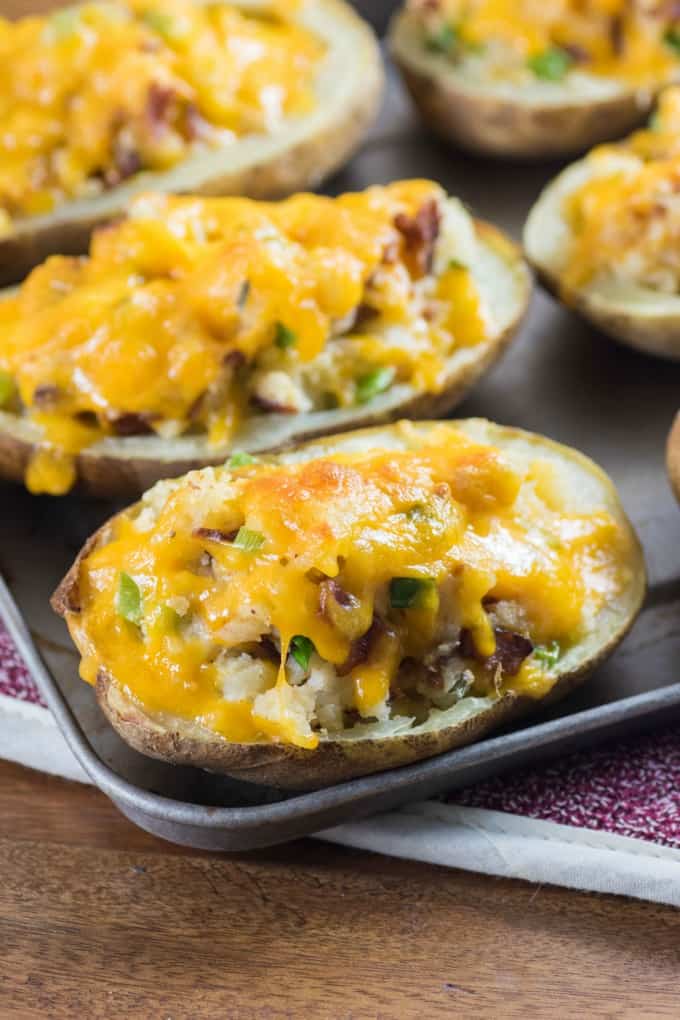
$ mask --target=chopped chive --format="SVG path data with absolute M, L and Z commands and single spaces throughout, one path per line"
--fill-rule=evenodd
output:
M 433 579 L 428 579 L 405 577 L 398 577 L 391 580 L 389 588 L 390 605 L 394 608 L 399 609 L 422 608 L 429 608 L 433 605 L 436 595 L 436 585 Z
M 132 624 L 140 625 L 143 618 L 142 597 L 140 589 L 134 579 L 124 571 L 120 575 L 116 606 L 118 614 Z
M 173 32 L 174 20 L 170 15 L 162 11 L 152 9 L 144 12 L 142 18 L 147 26 L 159 34 L 165 37 L 171 36 Z
M 276 346 L 283 350 L 294 346 L 297 342 L 297 334 L 287 326 L 281 322 L 276 322 L 275 342 Z
M 245 552 L 256 552 L 262 546 L 265 541 L 265 536 L 258 532 L 242 526 L 234 538 L 233 545 L 241 550 Z
M 234 469 L 240 467 L 259 463 L 259 459 L 244 451 L 235 451 L 226 463 L 226 467 L 230 469 Z
M 552 81 L 559 81 L 563 79 L 569 70 L 573 60 L 566 51 L 559 48 L 551 48 L 528 58 L 527 65 L 537 78 Z
M 312 641 L 308 638 L 302 635 L 297 635 L 292 638 L 290 645 L 290 653 L 294 659 L 302 669 L 306 671 L 309 667 L 311 656 L 315 652 L 315 647 Z
M 355 397 L 356 403 L 361 404 L 369 402 L 376 396 L 388 389 L 394 380 L 395 374 L 395 369 L 391 366 L 385 366 L 374 370 L 358 378 L 356 382 Z
M 8 372 L 0 371 L 0 408 L 6 406 L 15 394 L 15 385 L 13 377 Z
M 437 32 L 427 35 L 425 42 L 426 49 L 431 52 L 450 55 L 459 43 L 459 36 L 456 27 L 450 23 L 445 23 Z
M 533 651 L 533 657 L 549 669 L 555 666 L 560 657 L 561 653 L 560 645 L 557 641 L 553 641 L 548 645 L 540 645 L 535 647 Z
M 653 132 L 657 132 L 661 131 L 662 127 L 662 121 L 658 111 L 654 111 L 650 117 L 647 124 L 648 130 Z
M 76 8 L 70 7 L 56 12 L 49 18 L 48 25 L 55 39 L 61 39 L 70 35 L 78 29 L 80 22 L 80 11 Z
M 663 41 L 679 55 L 680 55 L 680 27 L 676 26 L 670 26 L 663 35 Z
M 448 270 L 462 270 L 467 271 L 469 267 L 461 261 L 457 259 L 450 259 L 448 265 Z

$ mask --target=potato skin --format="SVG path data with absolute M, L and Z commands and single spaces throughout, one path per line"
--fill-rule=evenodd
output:
M 360 428 L 383 423 L 400 417 L 433 418 L 444 416 L 456 405 L 486 370 L 501 357 L 519 328 L 527 311 L 532 287 L 531 275 L 518 248 L 493 226 L 481 221 L 475 221 L 479 238 L 497 248 L 515 275 L 518 292 L 518 312 L 514 321 L 490 344 L 481 346 L 477 357 L 461 367 L 456 365 L 440 394 L 416 393 L 405 402 L 381 411 L 371 410 L 370 405 L 359 407 L 338 424 L 337 415 L 329 411 L 321 426 L 310 427 L 302 421 L 298 430 L 259 446 L 248 448 L 251 453 L 276 452 L 312 438 L 350 428 Z M 85 451 L 77 457 L 78 490 L 88 496 L 109 499 L 119 498 L 134 499 L 161 478 L 175 477 L 199 467 L 223 463 L 230 453 L 229 448 L 214 450 L 205 445 L 205 455 L 189 458 L 178 456 L 176 444 L 169 440 L 164 446 L 163 458 L 130 454 L 112 455 Z M 10 416 L 5 415 L 8 424 L 4 429 L 0 418 L 0 478 L 22 483 L 30 459 L 37 445 L 27 440 L 17 427 L 13 429 Z
M 675 495 L 680 503 L 680 412 L 678 412 L 668 437 L 666 451 L 666 460 L 669 479 Z
M 226 150 L 219 171 L 206 177 L 200 156 L 191 158 L 185 164 L 195 168 L 179 191 L 205 195 L 242 195 L 255 199 L 278 199 L 298 191 L 314 189 L 348 160 L 360 143 L 376 114 L 382 97 L 384 77 L 379 49 L 372 31 L 343 0 L 315 0 L 326 11 L 326 19 L 331 33 L 352 33 L 356 38 L 356 79 L 361 87 L 354 88 L 351 100 L 337 115 L 327 118 L 314 134 L 303 138 L 293 145 L 283 143 L 276 151 L 254 158 L 244 165 L 234 165 L 233 146 Z M 105 193 L 108 197 L 120 191 L 122 197 L 116 209 L 107 204 L 105 212 L 94 203 L 88 203 L 88 211 L 69 218 L 67 206 L 62 206 L 52 217 L 41 217 L 39 226 L 31 219 L 20 222 L 12 235 L 0 241 L 0 286 L 19 281 L 34 267 L 51 254 L 75 255 L 86 251 L 90 236 L 96 227 L 123 214 L 130 190 L 117 188 Z M 147 190 L 178 190 L 164 187 L 155 174 L 154 182 L 146 185 Z
M 561 105 L 515 102 L 492 95 L 483 95 L 445 81 L 436 74 L 423 74 L 398 61 L 406 85 L 425 122 L 438 136 L 474 154 L 502 159 L 545 160 L 577 154 L 600 142 L 621 137 L 640 123 L 647 111 L 632 93 L 597 101 L 565 103 Z
M 614 625 L 599 638 L 595 647 L 586 647 L 580 661 L 570 671 L 562 673 L 547 696 L 538 700 L 508 692 L 501 700 L 461 723 L 430 732 L 352 741 L 322 740 L 314 751 L 283 744 L 268 743 L 234 744 L 192 722 L 176 717 L 153 717 L 145 712 L 102 667 L 96 681 L 96 699 L 112 726 L 131 747 L 151 757 L 174 764 L 191 765 L 247 781 L 288 790 L 310 790 L 412 763 L 474 742 L 505 723 L 509 723 L 567 695 L 619 644 L 634 622 L 643 600 L 646 586 L 644 559 L 637 539 L 622 511 L 614 487 L 602 472 L 576 452 L 563 448 L 565 458 L 588 468 L 600 479 L 607 501 L 630 533 L 632 585 Z M 107 541 L 110 521 L 90 538 L 52 598 L 53 609 L 65 619 L 78 646 L 79 581 L 80 565 L 95 547 Z M 558 447 L 550 441 L 515 429 L 487 424 L 491 441 L 496 437 L 527 439 L 538 449 Z
M 417 27 L 409 15 L 402 11 L 393 18 L 388 36 L 392 53 L 410 93 L 425 122 L 442 138 L 472 153 L 489 157 L 525 160 L 540 160 L 575 155 L 600 142 L 619 138 L 640 124 L 653 105 L 654 94 L 622 88 L 616 94 L 595 98 L 590 94 L 580 97 L 576 91 L 559 102 L 501 94 L 471 87 L 462 76 L 450 71 L 445 75 L 439 70 L 439 57 L 420 59 L 410 52 L 410 38 Z
M 650 355 L 680 361 L 680 312 L 663 304 L 665 295 L 659 295 L 658 304 L 626 300 L 623 289 L 620 298 L 594 285 L 565 293 L 560 277 L 560 260 L 554 253 L 547 255 L 544 249 L 545 242 L 556 236 L 557 224 L 564 230 L 564 221 L 561 210 L 564 199 L 591 177 L 593 172 L 587 157 L 570 164 L 547 184 L 530 210 L 524 228 L 524 252 L 539 281 L 556 299 L 614 340 Z

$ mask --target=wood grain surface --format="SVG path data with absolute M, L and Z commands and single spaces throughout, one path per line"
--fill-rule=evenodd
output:
M 135 1017 L 163 1020 L 318 1020 L 404 1020 L 446 1017 L 677 1018 L 680 1014 L 680 914 L 672 908 L 474 875 L 305 841 L 245 856 L 223 857 L 173 847 L 148 836 L 126 821 L 99 792 L 0 762 L 0 1016 L 5 1020 Z

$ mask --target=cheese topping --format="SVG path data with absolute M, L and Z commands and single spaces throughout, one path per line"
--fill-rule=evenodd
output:
M 572 71 L 583 71 L 593 75 L 620 80 L 639 87 L 667 82 L 677 75 L 680 50 L 680 23 L 674 19 L 671 4 L 667 14 L 657 5 L 634 0 L 411 0 L 410 7 L 422 24 L 424 45 L 431 51 L 473 70 L 476 62 L 491 79 L 521 83 L 533 81 L 560 82 Z
M 277 204 L 234 198 L 144 196 L 133 202 L 128 219 L 97 231 L 86 258 L 52 257 L 30 274 L 18 293 L 0 304 L 0 404 L 28 417 L 44 435 L 44 445 L 28 470 L 27 483 L 31 491 L 64 492 L 73 484 L 74 454 L 106 435 L 130 436 L 151 432 L 170 438 L 186 432 L 204 433 L 214 446 L 227 443 L 247 415 L 272 413 L 291 414 L 367 403 L 399 381 L 436 393 L 444 384 L 447 359 L 456 348 L 477 345 L 493 335 L 494 323 L 467 261 L 475 258 L 478 242 L 468 214 L 433 182 L 411 180 L 333 199 L 304 193 Z
M 674 87 L 663 92 L 649 126 L 620 143 L 596 147 L 586 159 L 593 171 L 588 180 L 565 198 L 564 213 L 571 232 L 568 259 L 562 280 L 565 296 L 594 279 L 605 275 L 665 293 L 677 294 L 680 289 L 680 88 Z
M 566 510 L 554 464 L 540 459 L 519 469 L 496 447 L 472 441 L 450 424 L 433 425 L 426 431 L 401 422 L 394 448 L 374 449 L 360 437 L 353 450 L 276 463 L 252 463 L 191 473 L 181 480 L 159 483 L 139 504 L 115 519 L 104 543 L 81 563 L 78 585 L 80 611 L 68 620 L 82 654 L 81 675 L 92 684 L 102 668 L 147 710 L 192 719 L 234 741 L 276 740 L 313 748 L 322 734 L 343 731 L 363 720 L 426 719 L 433 707 L 447 708 L 469 694 L 495 696 L 511 689 L 542 697 L 555 683 L 557 663 L 630 580 L 625 563 L 630 539 L 605 508 L 586 514 Z
M 313 108 L 316 76 L 325 50 L 322 42 L 286 17 L 294 3 L 270 2 L 258 16 L 240 12 L 235 5 L 184 0 L 105 0 L 62 9 L 46 17 L 26 17 L 14 22 L 0 18 L 0 233 L 11 233 L 12 219 L 47 213 L 68 199 L 91 196 L 142 170 L 164 171 L 198 148 L 224 145 L 245 134 L 271 132 L 280 126 L 284 117 L 306 113 Z

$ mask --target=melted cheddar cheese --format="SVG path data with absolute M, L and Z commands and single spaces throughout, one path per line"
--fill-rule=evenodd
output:
M 26 480 L 31 491 L 64 492 L 73 484 L 75 454 L 103 436 L 154 433 L 170 438 L 186 432 L 203 432 L 214 446 L 227 443 L 246 415 L 276 412 L 290 414 L 366 403 L 398 381 L 435 392 L 444 384 L 446 360 L 454 349 L 479 344 L 492 335 L 492 321 L 468 265 L 437 257 L 439 236 L 447 233 L 448 202 L 440 186 L 427 181 L 407 181 L 333 199 L 304 193 L 279 203 L 259 203 L 248 199 L 144 196 L 133 202 L 128 219 L 97 231 L 86 258 L 52 257 L 32 272 L 15 295 L 0 303 L 0 378 L 6 407 L 30 418 L 45 439 Z M 474 227 L 460 206 L 458 212 L 474 244 Z
M 445 55 L 457 62 L 481 59 L 492 78 L 562 80 L 573 68 L 590 74 L 624 81 L 635 86 L 663 83 L 678 75 L 678 48 L 672 15 L 637 0 L 501 0 L 411 0 L 411 8 L 423 22 L 424 42 L 428 50 Z
M 625 563 L 629 538 L 606 509 L 583 514 L 565 510 L 553 464 L 539 460 L 519 469 L 496 447 L 475 442 L 448 424 L 433 425 L 426 431 L 404 422 L 394 428 L 395 449 L 360 449 L 281 462 L 197 471 L 176 482 L 161 482 L 134 508 L 115 518 L 104 542 L 81 562 L 78 586 L 80 609 L 68 621 L 82 655 L 81 675 L 91 684 L 103 669 L 148 711 L 194 720 L 234 741 L 275 740 L 314 748 L 321 733 L 340 731 L 361 720 L 407 715 L 422 719 L 443 694 L 449 705 L 469 692 L 492 696 L 515 689 L 539 698 L 553 687 L 556 659 L 582 637 L 604 605 L 616 598 L 629 580 Z
M 680 125 L 680 88 L 674 86 L 664 92 L 648 127 L 634 133 L 621 143 L 598 146 L 586 157 L 592 173 L 585 182 L 567 196 L 564 203 L 564 213 L 571 235 L 567 263 L 562 280 L 565 296 L 602 275 L 613 276 L 666 293 L 677 293 L 680 288 Z
M 306 113 L 313 108 L 316 77 L 324 51 L 322 42 L 286 17 L 292 4 L 270 3 L 259 16 L 249 15 L 226 3 L 199 3 L 188 0 L 103 0 L 13 22 L 0 18 L 0 229 L 9 234 L 14 218 L 43 214 L 69 199 L 90 196 L 141 170 L 165 170 L 199 147 L 225 145 L 242 135 L 277 130 L 284 117 Z

